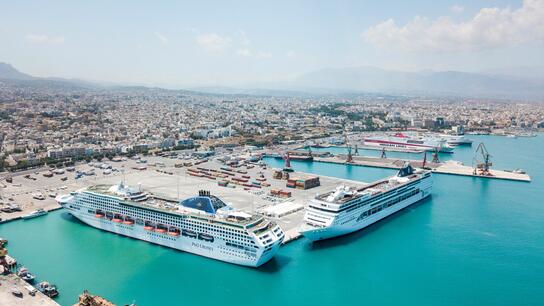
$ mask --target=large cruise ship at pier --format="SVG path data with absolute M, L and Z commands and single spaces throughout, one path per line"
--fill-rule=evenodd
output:
M 327 239 L 357 231 L 378 221 L 430 195 L 432 187 L 432 179 L 431 172 L 426 170 L 414 170 L 408 163 L 396 175 L 389 178 L 377 181 L 361 188 L 342 186 L 337 187 L 336 190 L 323 194 L 319 194 L 311 200 L 306 210 L 303 223 L 300 228 L 301 234 L 313 241 Z
M 59 204 L 75 217 L 88 225 L 104 230 L 211 258 L 227 262 L 246 266 L 257 267 L 269 261 L 278 250 L 284 238 L 284 233 L 278 225 L 261 216 L 235 210 L 218 198 L 205 191 L 201 191 L 198 196 L 179 201 L 162 197 L 150 195 L 139 187 L 131 187 L 121 184 L 115 185 L 96 185 L 56 198 Z
M 406 149 L 412 149 L 424 151 L 433 151 L 437 150 L 441 152 L 449 153 L 453 152 L 453 147 L 448 144 L 446 139 L 433 137 L 414 137 L 401 133 L 397 133 L 393 135 L 377 136 L 364 137 L 364 145 L 369 146 L 376 146 L 385 148 L 390 147 Z

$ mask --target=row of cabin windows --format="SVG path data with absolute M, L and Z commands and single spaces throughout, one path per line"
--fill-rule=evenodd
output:
M 420 191 L 419 189 L 415 189 L 410 192 L 411 193 L 404 194 L 401 196 L 391 200 L 381 205 L 372 208 L 362 213 L 358 219 L 356 220 L 358 221 L 381 211 L 382 210 L 392 206 L 401 202 L 404 200 L 409 198 L 419 193 Z
M 111 209 L 115 213 L 127 215 L 135 219 L 147 219 L 153 222 L 171 224 L 197 231 L 205 231 L 212 232 L 216 235 L 221 236 L 224 238 L 238 239 L 240 241 L 244 241 L 244 245 L 251 246 L 250 244 L 246 244 L 247 243 L 256 244 L 247 234 L 241 235 L 242 231 L 236 230 L 227 231 L 222 228 L 215 226 L 209 226 L 200 222 L 187 219 L 181 221 L 172 216 L 158 213 L 153 214 L 144 210 L 144 211 L 132 207 L 126 208 L 121 207 L 117 204 L 107 205 L 96 201 L 83 198 L 81 201 L 96 209 L 100 209 L 106 211 Z
M 312 206 L 312 208 L 319 210 L 325 211 L 338 214 L 343 211 L 350 212 L 366 205 L 371 203 L 371 205 L 375 205 L 380 202 L 379 200 L 386 196 L 393 197 L 395 197 L 394 192 L 390 191 L 388 192 L 376 197 L 362 201 L 358 201 L 351 204 L 350 205 L 343 208 L 338 211 L 332 211 L 321 208 L 315 207 Z M 412 190 L 413 187 L 410 188 L 403 188 L 405 189 L 401 192 L 405 192 L 409 190 Z M 413 185 L 415 183 L 411 183 L 408 185 Z M 395 190 L 396 193 L 399 190 Z
M 419 183 L 421 181 L 415 181 L 404 185 L 401 188 L 388 191 L 377 196 L 369 199 L 364 199 L 366 200 L 361 199 L 341 208 L 338 212 L 345 210 L 348 210 L 354 207 L 354 206 L 359 207 L 363 206 L 371 202 L 375 202 L 385 197 L 390 196 L 394 193 L 401 193 L 410 188 L 407 188 L 415 185 Z

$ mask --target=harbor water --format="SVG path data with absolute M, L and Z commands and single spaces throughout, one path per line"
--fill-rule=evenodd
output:
M 185 253 L 91 228 L 77 221 L 62 210 L 32 220 L 12 222 L 0 225 L 0 236 L 9 239 L 9 253 L 41 279 L 55 283 L 61 292 L 57 301 L 62 305 L 72 305 L 85 288 L 118 304 L 135 302 L 140 305 L 377 305 L 542 305 L 544 298 L 544 135 L 532 138 L 514 138 L 486 136 L 470 136 L 476 141 L 472 147 L 458 147 L 453 155 L 439 157 L 455 159 L 471 165 L 477 144 L 484 140 L 496 169 L 522 168 L 528 171 L 534 181 L 528 183 L 434 174 L 433 196 L 357 233 L 311 245 L 304 237 L 281 248 L 275 259 L 258 269 L 241 267 Z M 300 171 L 367 182 L 393 174 L 393 170 L 313 162 L 292 162 L 293 168 Z M 399 157 L 423 158 L 422 154 L 393 153 Z M 266 161 L 275 167 L 282 167 L 282 160 L 270 158 Z

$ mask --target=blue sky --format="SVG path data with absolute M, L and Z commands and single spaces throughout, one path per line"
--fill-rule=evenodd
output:
M 504 67 L 544 65 L 544 0 L 506 1 L 483 0 L 461 1 L 251 1 L 79 1 L 0 1 L 0 62 L 8 62 L 24 72 L 40 76 L 53 76 L 128 83 L 187 86 L 214 85 L 234 86 L 264 81 L 278 81 L 307 72 L 328 67 L 374 66 L 391 69 L 412 70 L 423 69 L 477 71 Z

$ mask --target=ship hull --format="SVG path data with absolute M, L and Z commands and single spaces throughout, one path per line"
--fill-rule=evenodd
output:
M 427 178 L 422 180 L 419 186 L 421 191 L 417 194 L 383 210 L 367 218 L 360 218 L 361 215 L 367 208 L 355 210 L 347 215 L 336 217 L 330 226 L 322 227 L 315 227 L 304 224 L 301 228 L 301 234 L 312 242 L 333 238 L 358 231 L 379 221 L 407 207 L 428 197 L 431 193 L 432 186 L 431 179 Z
M 240 258 L 243 251 L 235 250 L 226 246 L 226 242 L 219 238 L 215 238 L 213 242 L 181 235 L 177 236 L 171 236 L 166 233 L 158 233 L 154 231 L 145 230 L 144 226 L 136 224 L 129 225 L 121 223 L 114 222 L 105 218 L 98 218 L 93 215 L 88 214 L 65 207 L 69 211 L 71 215 L 88 225 L 99 229 L 125 236 L 149 242 L 178 250 L 222 261 L 244 266 L 253 267 L 258 267 L 270 260 L 278 250 L 281 244 L 280 240 L 265 255 L 261 249 L 257 252 L 256 256 L 250 256 L 246 254 L 246 258 Z M 233 252 L 238 252 L 236 257 Z
M 442 153 L 453 153 L 453 148 L 437 144 L 423 144 L 407 143 L 404 139 L 401 138 L 397 139 L 364 139 L 364 145 L 369 146 L 373 146 L 387 148 L 392 147 L 396 148 L 409 149 L 415 149 L 423 151 L 433 151 L 437 150 Z

